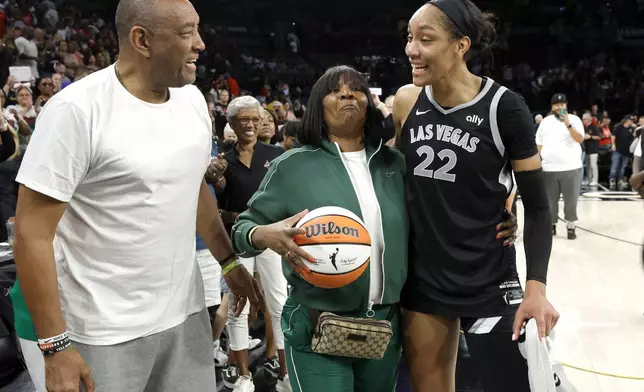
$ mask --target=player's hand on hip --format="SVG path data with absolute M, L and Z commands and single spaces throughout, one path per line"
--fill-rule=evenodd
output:
M 510 211 L 506 209 L 508 219 L 496 226 L 497 232 L 497 239 L 501 239 L 505 238 L 504 246 L 510 246 L 514 244 L 517 238 L 518 226 L 518 221 L 515 215 Z
M 313 257 L 298 246 L 293 239 L 296 235 L 300 235 L 305 234 L 305 229 L 293 227 L 308 213 L 307 209 L 295 215 L 276 223 L 270 225 L 260 226 L 254 232 L 251 240 L 256 249 L 264 249 L 268 248 L 280 255 L 295 269 L 309 271 L 309 267 L 301 260 L 304 259 L 311 263 L 315 261 Z
M 95 392 L 95 385 L 91 374 L 91 370 L 81 356 L 79 352 L 72 348 L 45 357 L 46 392 L 79 392 L 81 383 L 84 387 L 86 392 Z
M 241 264 L 231 270 L 224 276 L 229 289 L 232 294 L 230 298 L 232 305 L 233 314 L 237 316 L 240 314 L 248 299 L 253 304 L 257 304 L 263 301 L 263 295 L 260 287 L 257 281 L 242 264 Z
M 526 290 L 526 295 L 516 313 L 513 328 L 513 333 L 512 340 L 517 340 L 520 334 L 520 331 L 525 322 L 532 318 L 536 320 L 540 340 L 548 336 L 557 323 L 560 316 L 559 314 L 543 293 L 535 293 L 529 294 Z

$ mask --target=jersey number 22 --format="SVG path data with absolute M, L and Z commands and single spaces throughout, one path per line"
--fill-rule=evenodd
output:
M 425 158 L 414 170 L 414 175 L 423 177 L 432 178 L 439 180 L 451 182 L 455 182 L 455 174 L 449 172 L 456 166 L 457 160 L 457 156 L 455 152 L 449 149 L 442 150 L 436 154 L 433 148 L 427 145 L 423 145 L 418 148 L 416 152 L 420 157 L 425 156 Z M 432 165 L 436 155 L 443 161 L 447 158 L 447 162 L 442 167 L 435 171 L 431 169 L 427 169 Z

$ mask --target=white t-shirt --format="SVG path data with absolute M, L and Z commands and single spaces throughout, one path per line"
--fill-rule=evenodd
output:
M 637 142 L 636 147 L 634 152 L 634 156 L 639 157 L 643 156 L 642 155 L 642 151 L 641 140 L 642 136 L 639 136 L 641 137 L 637 139 Z
M 581 156 L 582 152 L 581 145 L 574 140 L 563 121 L 559 121 L 554 115 L 550 115 L 542 120 L 536 134 L 536 144 L 542 147 L 541 153 L 543 170 L 552 172 L 565 171 L 580 169 L 582 165 Z M 585 135 L 583 124 L 579 117 L 571 114 L 568 114 L 571 124 L 578 133 L 583 136 Z
M 22 36 L 17 38 L 16 38 L 14 42 L 19 53 L 34 57 L 38 57 L 38 50 L 35 41 L 31 41 Z M 37 61 L 35 60 L 20 59 L 17 64 L 21 66 L 28 66 L 30 67 L 33 78 L 37 79 L 39 78 L 38 65 Z
M 376 304 L 381 304 L 383 278 L 382 259 L 384 247 L 382 229 L 382 221 L 379 203 L 374 188 L 368 166 L 366 150 L 355 152 L 350 152 L 342 153 L 343 161 L 348 171 L 362 211 L 363 219 L 371 238 L 370 281 L 370 300 Z
M 132 95 L 118 82 L 113 65 L 73 84 L 56 95 L 43 107 L 16 180 L 33 190 L 69 204 L 57 228 L 54 246 L 62 308 L 71 340 L 94 345 L 112 345 L 160 332 L 181 324 L 190 315 L 201 311 L 205 307 L 203 283 L 195 259 L 195 239 L 196 215 L 200 185 L 209 163 L 211 150 L 211 124 L 204 97 L 194 85 L 170 90 L 170 99 L 162 104 L 145 103 Z

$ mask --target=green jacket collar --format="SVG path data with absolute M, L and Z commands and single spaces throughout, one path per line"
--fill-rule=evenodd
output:
M 331 142 L 327 140 L 323 140 L 320 148 L 324 151 L 332 155 L 337 159 L 341 159 L 341 152 L 337 143 Z M 382 149 L 382 140 L 380 140 L 378 145 L 374 146 L 367 142 L 365 146 L 367 154 L 367 159 L 371 159 L 371 157 Z

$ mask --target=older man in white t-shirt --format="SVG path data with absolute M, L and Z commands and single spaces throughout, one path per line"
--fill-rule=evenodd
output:
M 220 265 L 231 292 L 257 303 L 262 299 L 252 275 L 238 262 L 218 212 L 216 201 L 203 178 L 211 160 L 212 126 L 203 94 L 195 87 L 197 54 L 205 48 L 198 32 L 199 17 L 190 2 L 183 0 L 121 0 L 116 12 L 116 25 L 120 43 L 118 63 L 78 81 L 56 95 L 43 107 L 16 181 L 21 184 L 18 202 L 14 248 L 18 274 L 44 359 L 47 391 L 77 391 L 82 383 L 86 392 L 141 392 L 212 391 L 216 389 L 210 321 L 206 310 L 203 284 L 195 256 L 195 229 Z M 234 305 L 244 308 L 244 300 Z
M 577 204 L 581 182 L 582 153 L 581 144 L 584 139 L 585 133 L 582 121 L 578 116 L 567 113 L 567 100 L 565 94 L 556 94 L 551 98 L 552 113 L 541 121 L 536 134 L 536 141 L 542 160 L 542 165 L 549 195 L 553 234 L 556 235 L 556 227 L 558 219 L 558 208 L 560 195 L 563 194 L 564 202 L 564 218 L 567 223 L 568 239 L 576 239 Z

